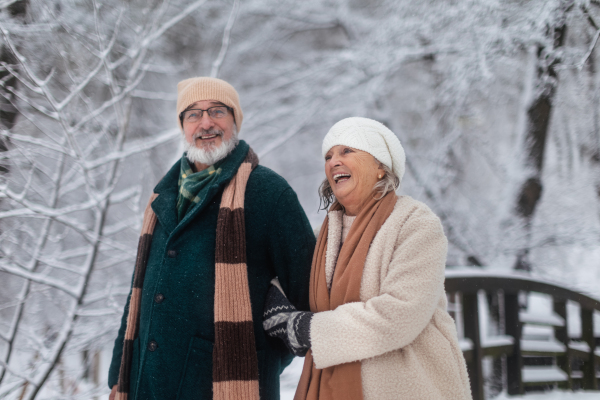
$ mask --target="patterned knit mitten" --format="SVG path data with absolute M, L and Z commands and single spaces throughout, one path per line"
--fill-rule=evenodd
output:
M 263 317 L 263 326 L 267 334 L 272 337 L 277 337 L 284 341 L 286 345 L 293 354 L 297 356 L 304 356 L 310 348 L 310 324 L 313 314 L 312 312 L 307 312 L 297 311 L 295 307 L 287 299 L 279 285 L 279 281 L 274 282 L 268 292 Z

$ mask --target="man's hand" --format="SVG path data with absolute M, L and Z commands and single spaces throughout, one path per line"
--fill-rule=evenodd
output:
M 115 400 L 116 396 L 117 390 L 118 385 L 114 385 L 109 396 L 109 400 Z
M 314 313 L 298 311 L 288 300 L 281 289 L 277 281 L 268 291 L 263 318 L 263 327 L 269 336 L 280 338 L 294 355 L 303 357 L 310 348 L 310 322 Z

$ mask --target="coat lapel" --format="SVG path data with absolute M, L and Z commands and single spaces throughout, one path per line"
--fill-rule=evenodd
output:
M 151 206 L 160 224 L 170 233 L 174 230 L 178 223 L 176 205 L 178 193 L 178 181 L 180 169 L 180 160 L 178 160 L 161 180 L 154 189 L 154 193 L 159 196 L 152 202 Z
M 328 213 L 328 218 L 329 220 L 326 255 L 326 260 L 325 269 L 327 285 L 330 290 L 340 249 L 342 232 L 342 221 L 343 211 L 339 210 L 337 211 L 332 211 Z

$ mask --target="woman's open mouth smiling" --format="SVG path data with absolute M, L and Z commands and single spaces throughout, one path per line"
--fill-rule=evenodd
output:
M 333 175 L 333 179 L 336 183 L 337 184 L 347 181 L 351 176 L 350 174 L 340 173 Z

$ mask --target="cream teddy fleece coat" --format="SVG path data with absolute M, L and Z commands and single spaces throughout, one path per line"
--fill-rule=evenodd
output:
M 447 242 L 439 218 L 425 205 L 407 196 L 400 196 L 393 211 L 373 240 L 366 259 L 361 283 L 360 302 L 345 304 L 334 310 L 316 313 L 312 319 L 310 335 L 315 367 L 322 368 L 360 360 L 364 400 L 404 399 L 409 400 L 460 400 L 471 399 L 470 387 L 464 358 L 459 347 L 454 322 L 446 311 L 447 303 L 444 287 L 444 273 L 447 249 Z M 326 255 L 326 276 L 330 285 L 340 247 L 342 227 L 342 211 L 329 212 L 328 245 Z

